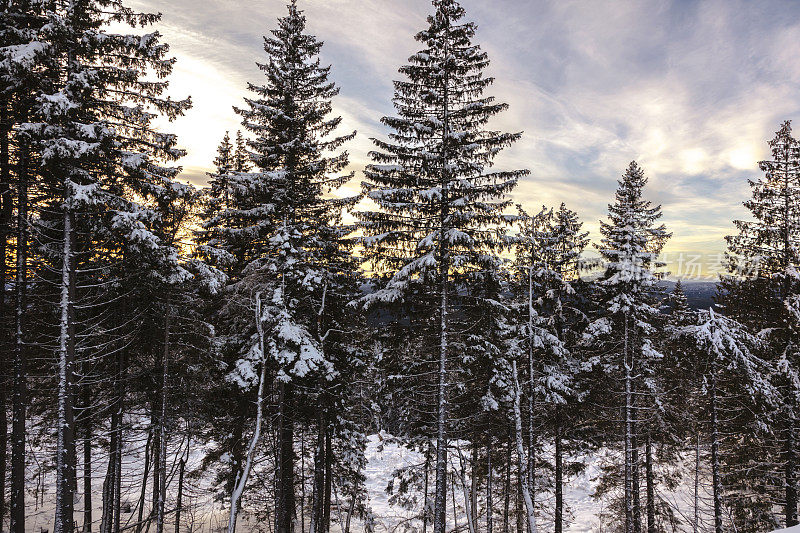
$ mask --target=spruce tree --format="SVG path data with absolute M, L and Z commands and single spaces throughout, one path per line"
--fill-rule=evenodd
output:
M 159 113 L 171 119 L 183 113 L 191 103 L 160 97 L 167 87 L 165 78 L 172 70 L 173 60 L 165 57 L 169 47 L 160 43 L 158 33 L 141 36 L 107 33 L 107 26 L 114 21 L 133 26 L 152 24 L 158 20 L 158 15 L 136 13 L 120 5 L 88 0 L 74 0 L 67 4 L 47 4 L 43 6 L 49 23 L 40 29 L 37 37 L 46 49 L 46 61 L 54 70 L 52 86 L 38 92 L 35 113 L 19 129 L 31 138 L 41 158 L 42 189 L 52 200 L 51 212 L 60 214 L 47 221 L 46 231 L 58 235 L 52 268 L 59 270 L 59 290 L 57 347 L 58 374 L 55 532 L 72 531 L 75 472 L 74 400 L 77 327 L 84 322 L 76 319 L 78 228 L 88 228 L 96 234 L 114 234 L 122 249 L 141 250 L 161 249 L 162 244 L 152 230 L 152 222 L 158 218 L 148 202 L 155 201 L 164 190 L 172 188 L 179 169 L 161 165 L 183 155 L 174 136 L 156 132 L 151 124 Z M 154 81 L 147 78 L 153 72 L 162 79 Z
M 238 110 L 244 127 L 251 135 L 246 152 L 256 170 L 230 171 L 225 188 L 215 194 L 227 194 L 228 206 L 204 221 L 204 231 L 199 237 L 199 253 L 228 277 L 224 304 L 218 312 L 221 349 L 228 353 L 230 378 L 249 389 L 256 368 L 269 364 L 269 377 L 277 383 L 277 440 L 274 505 L 276 532 L 289 533 L 296 513 L 294 448 L 295 426 L 312 404 L 323 419 L 315 422 L 322 432 L 334 422 L 325 394 L 313 394 L 311 390 L 336 390 L 336 394 L 347 394 L 346 389 L 329 387 L 350 367 L 352 354 L 348 348 L 347 301 L 356 296 L 357 278 L 350 252 L 353 243 L 347 236 L 353 229 L 341 223 L 343 209 L 354 204 L 359 197 L 336 199 L 325 195 L 353 177 L 343 171 L 348 163 L 348 154 L 339 148 L 355 134 L 335 135 L 342 118 L 330 116 L 338 89 L 329 79 L 330 67 L 322 67 L 318 56 L 323 43 L 305 31 L 306 19 L 294 1 L 264 42 L 267 61 L 257 64 L 267 78 L 263 84 L 248 84 L 253 96 L 245 100 L 246 106 Z M 262 294 L 263 309 L 255 324 L 263 323 L 265 352 L 254 348 L 253 325 L 240 319 L 255 294 Z M 323 432 L 324 461 L 332 461 L 331 447 L 324 443 L 332 436 Z M 240 168 L 246 165 L 244 147 L 239 143 Z M 236 517 L 232 511 L 229 530 L 235 529 Z M 330 474 L 325 473 L 323 485 L 330 486 Z
M 664 225 L 657 223 L 662 215 L 660 206 L 655 206 L 643 197 L 643 190 L 648 180 L 636 162 L 632 162 L 618 183 L 614 204 L 609 205 L 608 221 L 601 222 L 602 241 L 596 246 L 606 264 L 604 274 L 597 283 L 600 297 L 598 317 L 588 326 L 587 334 L 599 354 L 596 368 L 610 377 L 623 421 L 621 435 L 624 472 L 624 532 L 631 533 L 640 529 L 640 510 L 638 504 L 638 469 L 637 398 L 644 386 L 646 377 L 652 374 L 652 362 L 661 356 L 654 341 L 659 314 L 657 303 L 658 290 L 656 283 L 660 277 L 654 270 L 660 266 L 657 257 L 669 236 Z M 608 413 L 610 419 L 617 418 Z
M 763 444 L 760 456 L 767 459 L 758 474 L 743 480 L 743 493 L 752 490 L 768 490 L 783 502 L 783 521 L 787 527 L 798 524 L 798 422 L 798 398 L 800 394 L 797 377 L 800 366 L 800 339 L 795 310 L 800 288 L 797 272 L 800 265 L 800 145 L 792 136 L 791 124 L 786 120 L 769 143 L 772 159 L 758 163 L 765 177 L 749 181 L 753 196 L 744 204 L 753 217 L 749 220 L 736 220 L 737 234 L 728 236 L 728 275 L 722 278 L 719 301 L 726 314 L 748 326 L 754 332 L 763 331 L 764 353 L 774 368 L 773 382 L 780 394 L 777 407 L 765 414 L 772 420 L 771 435 L 759 439 Z
M 399 70 L 405 79 L 395 82 L 394 105 L 398 115 L 381 119 L 393 131 L 387 140 L 374 140 L 377 150 L 370 153 L 374 163 L 367 167 L 364 191 L 380 210 L 360 213 L 366 257 L 391 277 L 387 284 L 369 297 L 367 303 L 396 302 L 415 293 L 414 313 L 433 318 L 425 328 L 438 357 L 435 365 L 436 385 L 436 488 L 434 502 L 433 533 L 444 533 L 445 523 L 450 377 L 453 363 L 451 317 L 460 303 L 456 287 L 459 279 L 486 269 L 500 244 L 494 228 L 507 222 L 502 212 L 508 204 L 504 197 L 524 171 L 499 172 L 491 170 L 493 159 L 501 149 L 519 138 L 519 134 L 487 130 L 488 120 L 508 107 L 484 93 L 495 80 L 482 74 L 489 62 L 487 54 L 472 42 L 476 29 L 475 23 L 464 21 L 465 10 L 456 0 L 433 0 L 434 13 L 428 17 L 428 27 L 414 37 L 424 46 Z

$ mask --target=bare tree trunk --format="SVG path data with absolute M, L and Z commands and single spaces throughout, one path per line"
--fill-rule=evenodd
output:
M 473 529 L 477 532 L 479 527 L 478 520 L 478 449 L 478 434 L 476 433 L 473 440 L 472 447 L 471 474 L 471 498 L 470 502 L 473 525 Z
M 180 533 L 181 516 L 183 503 L 182 501 L 184 480 L 186 461 L 185 457 L 182 457 L 179 464 L 179 475 L 177 497 L 176 501 L 175 522 L 175 533 Z M 188 442 L 187 444 L 187 451 L 188 449 Z
M 528 348 L 529 384 L 528 407 L 528 442 L 527 481 L 532 501 L 535 502 L 536 494 L 536 439 L 534 421 L 536 390 L 535 377 L 533 329 L 533 316 L 534 312 L 533 305 L 533 268 L 531 265 L 528 269 L 529 276 L 528 299 Z M 528 533 L 534 533 L 529 527 Z M 534 258 L 530 258 L 532 263 Z
M 83 495 L 84 499 L 83 522 L 83 533 L 91 533 L 92 529 L 92 491 L 92 418 L 90 415 L 90 406 L 91 398 L 88 385 L 84 383 L 82 388 L 83 400 L 82 416 L 83 420 L 83 441 L 82 445 L 83 453 Z
M 639 451 L 638 426 L 637 421 L 638 412 L 636 406 L 636 393 L 632 384 L 633 396 L 633 404 L 631 408 L 633 414 L 631 442 L 632 442 L 631 457 L 631 469 L 633 497 L 634 533 L 641 533 L 642 526 L 641 507 L 641 495 L 639 462 L 640 464 Z
M 700 463 L 701 459 L 700 454 L 700 432 L 696 430 L 695 441 L 695 461 L 694 484 L 694 504 L 693 527 L 693 533 L 699 533 L 699 495 L 700 473 Z
M 787 528 L 798 524 L 798 498 L 797 477 L 796 473 L 797 469 L 797 457 L 795 447 L 795 437 L 796 425 L 794 415 L 794 403 L 791 399 L 789 402 L 789 415 L 785 435 L 785 491 L 786 495 L 785 508 L 785 522 Z
M 445 533 L 446 523 L 447 466 L 447 390 L 448 386 L 447 373 L 447 361 L 448 345 L 447 326 L 448 318 L 447 269 L 443 267 L 441 288 L 440 331 L 440 345 L 438 379 L 437 408 L 436 476 L 436 483 L 434 503 L 434 522 L 433 533 Z
M 422 515 L 423 524 L 422 525 L 422 533 L 427 533 L 427 529 L 429 517 L 430 504 L 429 499 L 429 474 L 431 458 L 431 446 L 429 441 L 427 444 L 425 456 L 424 475 L 424 503 Z
M 625 533 L 634 533 L 633 485 L 632 446 L 633 448 L 632 436 L 633 432 L 632 405 L 632 371 L 629 353 L 629 342 L 628 319 L 626 314 L 624 321 L 623 365 L 625 376 L 625 396 L 624 417 L 625 423 L 624 446 L 625 462 L 624 469 L 625 473 L 624 478 Z
M 74 418 L 72 398 L 72 390 L 74 347 L 73 305 L 75 282 L 75 275 L 73 265 L 73 217 L 70 204 L 71 200 L 70 184 L 65 180 L 64 186 L 62 272 L 61 287 L 58 377 L 58 408 L 56 467 L 56 503 L 54 525 L 54 533 L 71 533 L 74 528 L 74 496 L 73 492 L 75 472 L 72 463 L 74 444 Z
M 529 529 L 532 533 L 537 533 L 535 510 L 528 484 L 524 482 L 528 468 L 523 442 L 522 428 L 521 401 L 521 389 L 518 379 L 516 361 L 513 361 L 512 365 L 515 390 L 514 403 L 514 411 L 516 426 L 516 434 L 517 450 L 519 458 L 519 475 L 522 494 L 526 510 L 527 522 Z
M 153 437 L 153 428 L 151 426 L 146 443 L 144 461 L 144 471 L 142 479 L 142 484 L 138 506 L 138 516 L 136 528 L 136 533 L 141 533 L 144 525 L 143 519 L 144 517 L 144 509 L 147 491 L 147 485 L 150 473 L 150 469 Z
M 326 422 L 325 441 L 325 464 L 324 462 L 325 472 L 324 500 L 323 503 L 323 528 L 321 533 L 329 533 L 330 531 L 332 499 L 331 501 L 332 489 L 332 464 L 333 464 L 331 431 Z
M 27 380 L 25 336 L 26 325 L 25 320 L 27 301 L 27 278 L 29 229 L 28 224 L 28 171 L 30 163 L 28 147 L 23 140 L 18 149 L 17 180 L 17 222 L 15 292 L 15 338 L 14 361 L 14 384 L 12 400 L 11 489 L 10 527 L 11 533 L 25 533 L 25 502 L 26 434 Z M 27 120 L 27 116 L 20 117 L 20 121 Z
M 294 477 L 294 446 L 293 395 L 292 384 L 287 382 L 280 382 L 279 387 L 279 447 L 276 498 L 276 533 L 293 533 L 293 521 L 295 510 Z
M 652 438 L 648 430 L 646 437 L 645 461 L 646 477 L 647 516 L 647 533 L 656 533 L 655 512 L 655 483 L 653 467 L 653 459 Z
M 312 513 L 310 525 L 310 533 L 323 533 L 322 525 L 322 517 L 323 499 L 325 483 L 324 460 L 325 446 L 324 442 L 325 436 L 324 421 L 321 409 L 317 418 L 317 437 L 316 448 L 314 456 L 314 471 L 312 497 Z
M 6 335 L 11 333 L 6 328 L 9 313 L 7 309 L 6 294 L 6 284 L 8 280 L 8 270 L 6 261 L 8 240 L 11 232 L 12 208 L 12 200 L 10 181 L 10 157 L 9 150 L 11 125 L 9 116 L 8 99 L 5 95 L 0 95 L 0 532 L 3 531 L 6 513 L 6 481 L 8 440 L 7 399 L 7 392 L 11 388 L 8 380 L 9 362 L 8 357 L 10 345 Z
M 491 432 L 489 429 L 486 449 L 487 459 L 487 474 L 486 497 L 486 533 L 492 533 L 493 531 L 493 488 L 493 476 L 492 453 L 492 443 Z
M 235 533 L 237 519 L 240 499 L 248 480 L 257 443 L 260 437 L 263 413 L 263 401 L 266 376 L 266 354 L 264 344 L 264 337 L 261 306 L 261 293 L 256 294 L 255 318 L 258 335 L 259 348 L 261 359 L 261 370 L 257 398 L 257 411 L 255 429 L 248 448 L 245 465 L 240 477 L 236 481 L 233 488 L 231 499 L 231 505 L 228 529 L 228 533 Z
M 467 484 L 466 475 L 466 465 L 460 445 L 456 447 L 459 457 L 459 473 L 461 481 L 464 501 L 464 507 L 467 525 L 469 533 L 476 533 L 474 519 L 471 508 L 471 496 L 470 489 Z M 454 516 L 456 512 L 454 502 Z
M 168 293 L 167 298 L 165 320 L 164 346 L 162 366 L 162 374 L 160 411 L 159 416 L 159 447 L 157 451 L 159 458 L 160 469 L 158 474 L 159 478 L 159 487 L 157 507 L 157 518 L 156 529 L 157 533 L 164 533 L 166 489 L 166 477 L 167 467 L 166 454 L 167 442 L 166 427 L 169 375 L 170 335 L 172 309 L 171 309 L 171 297 Z
M 509 426 L 506 450 L 506 464 L 505 481 L 504 496 L 503 533 L 510 533 L 510 510 L 511 488 L 511 473 L 512 451 L 512 432 Z
M 555 433 L 555 494 L 555 506 L 554 527 L 555 533 L 562 533 L 563 529 L 563 454 L 561 409 L 559 405 L 555 406 L 555 422 L 556 426 Z
M 719 453 L 719 435 L 717 415 L 716 369 L 715 361 L 712 360 L 709 392 L 711 413 L 711 453 L 713 496 L 715 533 L 723 533 L 722 518 L 722 492 Z

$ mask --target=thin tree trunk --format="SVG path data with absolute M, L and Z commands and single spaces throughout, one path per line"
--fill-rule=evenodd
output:
M 441 297 L 440 312 L 438 388 L 437 393 L 437 432 L 436 455 L 436 485 L 435 489 L 433 533 L 445 533 L 446 526 L 447 464 L 448 412 L 447 391 L 448 387 L 447 370 L 448 343 L 449 279 L 449 250 L 445 242 L 445 235 L 447 231 L 449 175 L 448 164 L 449 157 L 447 142 L 450 126 L 449 106 L 450 100 L 449 75 L 446 68 L 443 78 L 443 107 L 441 160 L 442 166 L 442 195 L 440 203 L 438 249 L 439 278 Z M 448 52 L 449 38 L 445 38 L 444 47 L 445 56 Z M 448 32 L 450 23 L 449 17 L 445 22 Z
M 510 533 L 510 510 L 511 488 L 511 473 L 512 451 L 512 432 L 510 426 L 509 429 L 506 450 L 506 464 L 505 481 L 504 496 L 503 533 Z
M 325 480 L 324 487 L 323 512 L 321 533 L 330 533 L 331 511 L 332 503 L 331 499 L 332 493 L 332 446 L 331 431 L 327 426 L 327 421 L 326 419 L 325 438 L 324 461 L 324 476 Z
M 693 533 L 699 533 L 699 494 L 701 458 L 700 455 L 700 432 L 696 430 L 695 439 L 695 461 L 694 484 L 694 505 L 693 528 Z
M 471 501 L 472 497 L 466 479 L 466 464 L 460 446 L 458 446 L 457 449 L 459 456 L 459 471 L 462 487 L 464 502 L 464 507 L 468 529 L 469 533 L 476 533 L 474 519 L 471 508 Z M 454 503 L 454 514 L 456 512 Z
M 556 405 L 555 410 L 555 472 L 555 506 L 554 527 L 555 533 L 562 533 L 563 529 L 563 454 L 562 431 L 562 418 L 560 405 Z
M 719 434 L 717 416 L 716 370 L 716 363 L 712 362 L 709 391 L 711 416 L 711 456 L 714 514 L 714 523 L 715 533 L 723 533 L 722 518 L 722 504 L 721 500 L 722 494 L 719 452 Z
M 633 396 L 632 415 L 633 420 L 631 425 L 632 429 L 631 442 L 632 442 L 631 457 L 631 470 L 633 499 L 634 533 L 641 533 L 642 526 L 641 507 L 640 469 L 638 429 L 637 418 L 638 414 L 636 406 L 636 393 L 632 383 Z
M 534 312 L 533 305 L 533 265 L 528 268 L 529 277 L 528 298 L 528 349 L 529 383 L 528 408 L 528 454 L 527 481 L 532 501 L 535 501 L 536 493 L 536 480 L 535 476 L 536 462 L 536 440 L 534 424 L 535 402 L 536 395 L 535 378 L 533 327 L 533 316 Z M 532 256 L 531 263 L 535 260 Z M 528 533 L 533 533 L 529 528 Z
M 25 320 L 27 301 L 28 228 L 28 184 L 29 152 L 24 140 L 19 147 L 17 181 L 17 224 L 15 290 L 15 338 L 14 361 L 14 386 L 12 399 L 11 490 L 10 529 L 12 533 L 25 533 L 25 503 L 26 433 L 27 379 L 25 337 Z M 21 122 L 28 117 L 20 117 Z
M 530 492 L 528 484 L 524 482 L 528 468 L 523 442 L 522 428 L 521 399 L 521 389 L 518 379 L 516 361 L 513 361 L 512 365 L 515 390 L 514 403 L 514 411 L 516 427 L 516 434 L 517 450 L 519 458 L 519 475 L 522 494 L 526 510 L 527 522 L 529 529 L 532 533 L 537 533 L 537 530 L 534 505 Z
M 424 475 L 424 503 L 422 517 L 423 521 L 422 528 L 422 533 L 427 533 L 427 529 L 429 516 L 429 508 L 430 504 L 429 499 L 429 475 L 431 456 L 431 446 L 429 441 L 427 444 L 425 456 Z
M 487 474 L 486 497 L 486 528 L 487 533 L 492 533 L 493 529 L 493 486 L 493 476 L 492 453 L 492 442 L 491 433 L 489 429 L 489 435 L 487 441 L 486 451 L 487 457 Z
M 72 368 L 74 352 L 74 335 L 72 315 L 74 292 L 73 245 L 73 216 L 69 205 L 71 194 L 69 190 L 70 185 L 65 183 L 63 214 L 63 242 L 60 314 L 58 399 L 57 449 L 56 456 L 56 500 L 54 533 L 71 533 L 74 528 L 73 524 L 74 516 L 73 512 L 74 500 L 73 490 L 75 473 L 71 463 L 70 451 L 74 445 L 74 416 L 72 402 Z
M 632 462 L 632 426 L 633 422 L 632 417 L 632 375 L 631 362 L 629 356 L 629 342 L 628 319 L 626 314 L 624 322 L 623 364 L 625 375 L 625 396 L 624 417 L 625 421 L 624 452 L 625 456 L 624 477 L 625 533 L 634 533 L 633 490 L 633 486 L 632 477 L 633 473 Z
M 446 523 L 447 464 L 447 358 L 448 348 L 447 325 L 448 319 L 447 268 L 442 268 L 441 298 L 440 321 L 440 343 L 437 402 L 437 431 L 436 454 L 436 482 L 434 502 L 434 522 L 433 533 L 445 533 Z
M 231 505 L 228 529 L 228 533 L 235 533 L 238 511 L 239 502 L 248 480 L 257 443 L 260 437 L 262 423 L 263 409 L 263 401 L 266 378 L 266 354 L 264 344 L 264 337 L 261 307 L 261 293 L 256 293 L 256 301 L 255 318 L 258 335 L 258 340 L 261 359 L 261 370 L 257 398 L 257 413 L 254 433 L 251 439 L 246 456 L 245 466 L 239 479 L 237 479 L 234 485 L 231 498 Z
M 279 387 L 279 446 L 276 500 L 276 533 L 292 533 L 292 526 L 295 510 L 294 479 L 294 426 L 292 405 L 293 401 L 293 392 L 291 383 L 280 382 Z
M 181 516 L 183 501 L 182 503 L 183 493 L 184 477 L 185 473 L 186 459 L 182 457 L 179 464 L 179 474 L 175 516 L 175 533 L 180 533 Z M 188 448 L 188 442 L 187 444 L 187 450 Z
M 478 520 L 478 449 L 478 436 L 476 432 L 472 447 L 471 474 L 471 498 L 470 502 L 473 525 L 473 529 L 477 532 L 479 527 Z
M 351 518 L 353 515 L 355 509 L 356 499 L 355 494 L 352 494 L 350 504 L 345 522 L 343 533 L 350 533 L 350 528 Z
M 795 447 L 795 431 L 794 402 L 789 400 L 789 416 L 787 421 L 787 425 L 785 439 L 785 479 L 786 483 L 785 522 L 787 528 L 798 524 L 798 493 L 796 472 L 797 468 L 797 459 Z
M 83 533 L 91 533 L 92 529 L 92 491 L 92 419 L 90 415 L 90 403 L 91 399 L 88 385 L 84 383 L 82 388 L 83 396 L 83 408 L 82 413 L 84 434 L 82 446 L 83 450 L 83 491 L 84 495 L 83 526 Z
M 152 426 L 151 429 L 148 433 L 148 437 L 146 443 L 144 461 L 144 471 L 142 479 L 142 484 L 138 506 L 138 516 L 136 528 L 136 533 L 141 533 L 144 526 L 144 509 L 147 491 L 147 485 L 150 473 L 151 456 L 152 450 L 153 435 Z
M 12 200 L 10 182 L 10 173 L 9 140 L 10 130 L 8 100 L 5 95 L 0 95 L 0 532 L 3 531 L 6 513 L 6 481 L 8 440 L 7 399 L 7 391 L 11 389 L 8 379 L 8 357 L 10 345 L 7 335 L 10 331 L 6 329 L 8 312 L 6 298 L 6 284 L 8 280 L 8 270 L 6 261 L 8 240 L 11 231 L 12 209 Z
M 652 438 L 649 431 L 646 436 L 645 462 L 646 476 L 647 517 L 647 533 L 656 533 L 655 512 L 655 483 L 653 467 L 653 461 Z
M 314 472 L 312 496 L 312 515 L 310 525 L 310 533 L 323 533 L 322 525 L 322 513 L 325 482 L 324 459 L 325 447 L 324 440 L 325 438 L 324 421 L 321 409 L 317 418 L 317 439 L 314 460 Z
M 159 447 L 157 451 L 159 458 L 160 469 L 159 474 L 159 486 L 156 529 L 157 533 L 163 533 L 165 524 L 166 482 L 167 463 L 166 458 L 167 439 L 166 430 L 167 407 L 168 397 L 170 341 L 171 316 L 172 312 L 170 295 L 168 292 L 166 305 L 164 343 L 162 367 L 161 400 L 159 419 Z

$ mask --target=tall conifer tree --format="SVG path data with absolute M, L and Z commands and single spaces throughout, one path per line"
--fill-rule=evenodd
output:
M 464 21 L 465 11 L 456 0 L 433 0 L 434 13 L 428 17 L 428 27 L 415 36 L 424 48 L 409 58 L 409 64 L 399 69 L 405 79 L 395 82 L 395 117 L 384 117 L 381 121 L 393 131 L 387 141 L 375 140 L 377 150 L 371 153 L 374 163 L 367 167 L 364 191 L 380 210 L 360 213 L 367 258 L 391 277 L 387 284 L 367 299 L 367 303 L 396 302 L 415 294 L 414 312 L 426 317 L 430 345 L 435 346 L 436 404 L 436 489 L 434 501 L 434 533 L 445 532 L 448 432 L 450 425 L 448 410 L 453 341 L 452 316 L 459 303 L 458 280 L 490 268 L 500 244 L 495 228 L 507 222 L 502 212 L 509 205 L 504 195 L 513 188 L 524 171 L 498 172 L 490 169 L 497 152 L 519 138 L 518 133 L 502 133 L 486 128 L 490 118 L 508 107 L 485 93 L 494 80 L 482 74 L 489 62 L 487 55 L 472 42 L 476 29 L 475 23 Z

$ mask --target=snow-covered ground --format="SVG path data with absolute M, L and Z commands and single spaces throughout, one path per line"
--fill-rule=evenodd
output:
M 419 505 L 410 510 L 391 501 L 391 496 L 386 490 L 396 470 L 412 465 L 419 465 L 425 460 L 420 454 L 400 445 L 386 433 L 369 437 L 366 450 L 367 464 L 365 474 L 376 533 L 421 533 L 421 523 L 413 518 L 419 511 Z M 592 497 L 602 466 L 613 458 L 609 454 L 600 453 L 586 460 L 588 466 L 581 475 L 567 481 L 564 492 L 567 526 L 564 531 L 571 533 L 598 533 L 603 531 L 599 517 L 604 503 Z M 184 492 L 185 511 L 181 519 L 187 531 L 212 533 L 224 531 L 227 518 L 227 502 L 215 500 L 208 475 L 200 478 L 187 479 Z M 141 480 L 144 452 L 142 443 L 126 445 L 124 466 L 126 482 L 123 497 L 123 526 L 135 524 L 138 514 L 138 501 L 140 486 L 135 480 Z M 28 531 L 39 533 L 52 528 L 53 474 L 32 477 L 37 486 L 37 495 L 28 497 Z M 448 495 L 448 526 L 452 527 L 456 521 L 462 527 L 466 522 L 461 481 L 457 476 Z M 688 521 L 692 490 L 684 485 L 674 492 L 660 494 Z M 99 460 L 95 463 L 94 482 L 94 518 L 97 522 L 101 516 L 99 506 L 105 462 Z M 199 465 L 204 454 L 202 447 L 193 447 L 189 450 L 187 472 Z M 241 518 L 241 531 L 252 530 L 252 515 L 243 514 Z M 546 516 L 541 516 L 542 531 L 552 531 L 552 525 Z M 175 464 L 170 467 L 171 488 L 177 485 Z M 363 531 L 363 524 L 354 521 L 350 531 L 357 533 Z M 458 471 L 458 456 L 451 453 L 452 471 Z M 800 533 L 800 528 L 789 528 L 780 533 Z M 49 451 L 39 450 L 40 460 L 50 455 Z M 552 501 L 542 501 L 543 509 L 552 508 Z M 75 509 L 83 508 L 79 495 Z M 76 514 L 77 521 L 82 524 L 82 515 Z M 486 517 L 480 516 L 479 523 L 483 524 Z M 420 494 L 418 500 L 421 506 L 422 498 Z M 149 511 L 149 500 L 146 504 Z

